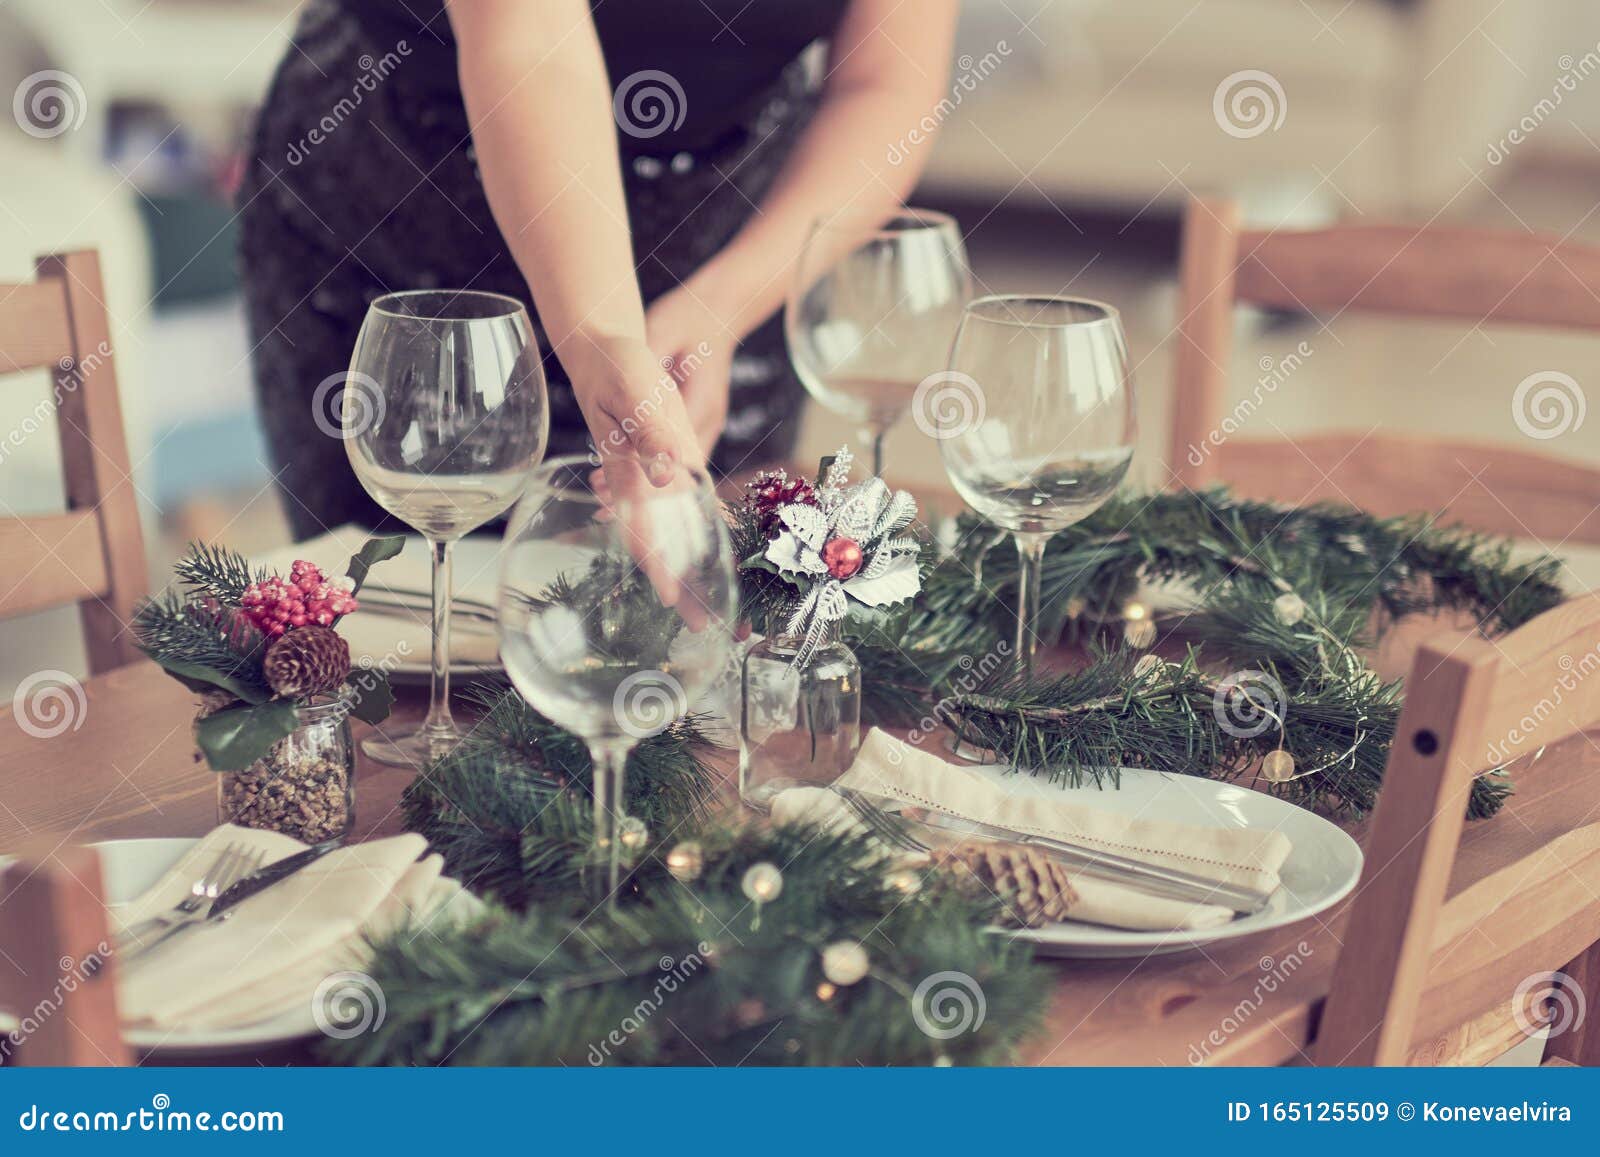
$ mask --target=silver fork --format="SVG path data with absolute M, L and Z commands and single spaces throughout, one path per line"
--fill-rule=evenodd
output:
M 221 892 L 243 876 L 258 869 L 266 859 L 264 853 L 247 851 L 237 843 L 229 843 L 191 887 L 190 894 L 168 911 L 124 929 L 115 941 L 115 951 L 123 962 L 136 958 L 189 924 L 203 919 L 211 904 Z
M 1268 898 L 1244 888 L 1211 880 L 1176 869 L 1147 863 L 1097 849 L 1079 847 L 1056 839 L 1011 831 L 973 821 L 966 821 L 974 830 L 967 834 L 1033 846 L 1088 875 L 1130 885 L 1148 893 L 1187 902 L 1224 905 L 1244 913 L 1256 913 L 1266 906 Z M 903 851 L 928 853 L 932 848 L 906 829 L 907 820 L 892 815 L 854 789 L 834 787 L 835 791 L 875 834 Z M 958 835 L 958 830 L 930 824 Z

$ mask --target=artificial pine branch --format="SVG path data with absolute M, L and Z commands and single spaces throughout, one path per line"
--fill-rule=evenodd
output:
M 325 1045 L 330 1060 L 348 1064 L 867 1064 L 993 1063 L 1006 1061 L 1043 1012 L 1049 989 L 1026 944 L 983 931 L 995 916 L 993 901 L 965 893 L 935 873 L 911 896 L 893 885 L 866 838 L 805 826 L 696 829 L 689 833 L 704 850 L 704 871 L 696 880 L 662 882 L 616 912 L 539 907 L 520 917 L 498 909 L 472 926 L 401 932 L 377 944 L 368 972 L 385 996 L 386 1016 L 374 1031 Z M 824 984 L 821 949 L 837 941 L 855 941 L 868 952 L 871 971 L 854 985 Z M 941 1040 L 925 1028 L 946 1026 L 955 1005 L 935 1005 L 933 990 L 918 987 L 940 973 L 952 975 L 974 1008 L 962 1030 Z M 759 907 L 740 888 L 744 871 L 761 862 L 781 867 L 782 893 Z M 657 865 L 672 841 L 666 841 L 645 858 Z
M 266 641 L 252 626 L 230 608 L 170 590 L 142 602 L 134 614 L 132 627 L 136 643 L 141 651 L 191 688 L 219 687 L 249 701 L 257 703 L 274 695 L 261 670 Z
M 516 909 L 541 901 L 582 896 L 592 827 L 592 765 L 584 742 L 534 712 L 514 691 L 481 686 L 468 692 L 485 711 L 461 745 L 414 780 L 401 797 L 407 827 L 428 837 L 431 848 L 445 856 L 448 872 L 477 891 Z M 699 756 L 705 738 L 692 716 L 639 743 L 628 758 L 626 810 L 645 822 L 649 831 L 666 834 L 703 813 L 715 787 L 711 773 Z
M 238 606 L 247 588 L 254 583 L 265 579 L 268 573 L 262 568 L 252 569 L 248 560 L 238 553 L 220 545 L 191 541 L 186 554 L 174 565 L 174 572 L 179 580 L 194 591 L 211 597 L 228 606 Z

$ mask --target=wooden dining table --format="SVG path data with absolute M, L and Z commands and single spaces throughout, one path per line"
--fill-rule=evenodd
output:
M 1047 962 L 1053 994 L 1044 1024 L 1023 1046 L 1017 1062 L 1032 1065 L 1307 1064 L 1319 1010 L 1342 945 L 1343 906 L 1285 928 L 1177 953 L 1130 959 L 1074 959 Z M 218 822 L 216 779 L 197 756 L 190 734 L 195 697 L 150 662 L 138 662 L 84 682 L 84 706 L 66 732 L 46 737 L 30 734 L 9 717 L 0 720 L 0 852 L 32 840 L 34 846 L 132 838 L 201 836 Z M 1497 817 L 1469 824 L 1455 865 L 1452 892 L 1464 890 L 1577 829 L 1600 845 L 1600 814 L 1594 804 L 1594 777 L 1600 774 L 1600 745 L 1581 735 L 1515 771 L 1516 794 Z M 1448 1028 L 1416 1047 L 1414 1058 L 1424 1062 L 1487 1060 L 1517 1043 L 1524 1033 L 1508 1013 L 1514 979 L 1452 992 Z M 399 799 L 416 771 L 382 766 L 362 757 L 357 769 L 357 839 L 403 831 Z M 423 690 L 404 687 L 397 700 L 395 722 L 417 719 L 425 709 Z M 252 1053 L 222 1058 L 240 1063 L 310 1059 L 310 1052 L 280 1051 L 269 1057 Z M 731 760 L 718 765 L 731 777 Z M 1362 826 L 1348 829 L 1360 841 Z

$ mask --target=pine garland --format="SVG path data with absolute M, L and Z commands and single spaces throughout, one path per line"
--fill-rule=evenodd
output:
M 466 927 L 394 934 L 375 946 L 370 972 L 386 997 L 386 1018 L 375 1032 L 326 1044 L 331 1059 L 346 1063 L 979 1063 L 1006 1059 L 1039 1018 L 1048 989 L 1023 943 L 983 932 L 997 910 L 938 872 L 907 885 L 861 838 L 802 827 L 728 827 L 706 818 L 714 781 L 697 756 L 697 724 L 688 719 L 641 743 L 630 760 L 626 808 L 647 825 L 616 911 L 593 911 L 587 899 L 592 854 L 588 756 L 580 743 L 510 694 L 483 693 L 484 718 L 467 743 L 419 777 L 402 800 L 407 823 L 444 856 L 448 872 L 495 903 L 487 917 Z M 1180 662 L 1093 644 L 1086 668 L 1063 676 L 1017 676 L 1005 656 L 1016 558 L 989 526 L 962 519 L 954 552 L 924 569 L 924 594 L 914 604 L 847 623 L 846 637 L 862 662 L 869 715 L 934 728 L 946 722 L 963 738 L 1050 779 L 1113 783 L 1120 765 L 1212 776 L 1243 776 L 1281 746 L 1301 771 L 1269 791 L 1327 811 L 1354 816 L 1372 808 L 1399 713 L 1401 685 L 1379 679 L 1358 657 L 1375 627 L 1402 615 L 1450 609 L 1470 611 L 1486 631 L 1511 629 L 1561 600 L 1554 559 L 1514 566 L 1505 547 L 1423 518 L 1382 520 L 1330 506 L 1288 511 L 1211 492 L 1118 499 L 1050 543 L 1044 567 L 1045 638 L 1055 638 L 1069 621 L 1114 623 L 1142 582 L 1184 580 L 1202 593 L 1180 623 L 1190 645 Z M 967 977 L 984 1008 L 981 1029 L 946 1039 L 931 1033 L 923 983 L 937 974 Z M 829 944 L 864 947 L 871 967 L 857 983 L 833 984 L 820 963 Z M 779 612 L 787 596 L 765 571 L 740 572 L 752 618 Z M 756 863 L 779 865 L 784 889 L 770 904 L 754 905 L 739 882 Z M 1494 775 L 1474 784 L 1469 814 L 1492 815 L 1510 788 Z M 1269 705 L 1264 726 L 1222 726 L 1221 711 Z M 704 866 L 688 878 L 667 865 L 690 842 Z M 581 603 L 606 585 L 599 574 L 557 595 Z M 1242 676 L 1266 681 L 1267 699 L 1235 698 Z M 734 524 L 741 559 L 757 552 L 759 535 Z M 670 638 L 637 624 L 648 646 L 662 651 Z M 1286 616 L 1273 601 L 1290 592 L 1302 601 Z
M 1049 995 L 1048 975 L 1031 963 L 1027 945 L 983 931 L 998 913 L 992 900 L 976 898 L 937 873 L 916 881 L 911 897 L 875 862 L 868 838 L 800 826 L 696 830 L 705 861 L 701 876 L 685 882 L 662 879 L 615 913 L 545 904 L 519 916 L 500 908 L 466 928 L 400 932 L 378 944 L 367 971 L 385 996 L 385 1016 L 374 1032 L 326 1044 L 327 1058 L 341 1064 L 640 1064 L 727 1065 L 995 1063 L 1010 1060 L 1017 1044 L 1037 1024 Z M 863 948 L 871 967 L 857 982 L 833 984 L 823 971 L 822 950 L 840 942 Z M 745 872 L 757 864 L 781 865 L 782 891 L 768 903 L 752 903 L 740 885 Z M 653 877 L 663 875 L 659 849 L 644 857 Z

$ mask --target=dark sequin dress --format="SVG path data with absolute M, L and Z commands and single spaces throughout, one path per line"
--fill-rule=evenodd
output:
M 384 292 L 446 286 L 498 291 L 531 303 L 531 294 L 496 229 L 479 179 L 456 74 L 454 45 L 438 0 L 314 0 L 305 11 L 258 119 L 251 160 L 241 192 L 241 252 L 259 409 L 296 539 L 349 521 L 379 526 L 385 517 L 351 474 L 342 442 L 323 433 L 313 402 L 335 392 L 317 386 L 345 370 L 368 302 Z M 639 282 L 647 302 L 679 284 L 730 240 L 758 204 L 814 108 L 815 96 L 797 57 L 805 42 L 832 29 L 844 2 L 770 3 L 685 0 L 672 24 L 676 0 L 614 0 L 594 12 L 614 85 L 646 65 L 680 78 L 690 112 L 681 130 L 619 140 Z M 712 464 L 723 470 L 780 459 L 793 447 L 803 395 L 788 362 L 779 315 L 744 341 L 734 359 L 728 423 Z M 564 370 L 548 351 L 545 360 L 551 395 L 551 455 L 582 451 L 587 444 L 585 429 Z M 744 47 L 716 21 L 745 20 Z M 750 28 L 767 35 L 753 49 Z M 734 65 L 716 70 L 718 52 Z M 772 21 L 788 22 L 774 38 Z

